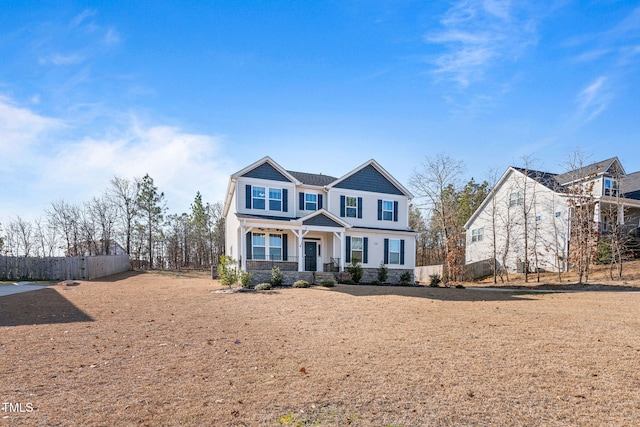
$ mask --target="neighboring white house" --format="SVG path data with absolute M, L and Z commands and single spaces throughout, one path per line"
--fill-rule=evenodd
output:
M 530 270 L 540 269 L 547 271 L 566 271 L 571 238 L 570 227 L 570 207 L 568 190 L 575 185 L 593 185 L 594 222 L 600 233 L 607 233 L 614 218 L 609 217 L 609 212 L 617 212 L 617 220 L 630 231 L 638 229 L 640 216 L 640 172 L 626 174 L 618 158 L 612 158 L 561 174 L 557 174 L 513 167 L 509 167 L 481 205 L 466 223 L 466 264 L 492 259 L 495 246 L 497 267 L 513 271 L 522 270 L 524 266 L 525 241 L 524 236 L 527 232 L 527 250 Z
M 324 274 L 343 271 L 346 264 L 358 262 L 364 269 L 363 282 L 373 281 L 378 267 L 383 264 L 389 268 L 389 282 L 398 282 L 401 273 L 409 271 L 412 278 L 415 264 L 415 233 L 409 229 L 408 206 L 412 196 L 410 192 L 374 160 L 366 162 L 340 178 L 325 175 L 286 170 L 268 156 L 231 175 L 229 183 L 223 213 L 226 223 L 226 254 L 237 260 L 242 270 L 254 272 L 254 282 L 263 280 L 273 266 L 278 266 L 285 274 L 286 281 L 302 278 L 313 281 Z

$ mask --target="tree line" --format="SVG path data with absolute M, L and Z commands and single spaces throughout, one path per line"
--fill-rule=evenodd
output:
M 131 178 L 114 177 L 102 195 L 80 204 L 71 203 L 61 200 L 52 202 L 41 217 L 28 221 L 19 216 L 0 226 L 0 254 L 8 256 L 38 257 L 129 254 L 135 267 L 147 269 L 158 268 L 176 269 L 187 268 L 206 269 L 217 263 L 224 250 L 224 219 L 222 215 L 222 202 L 204 203 L 201 193 L 197 192 L 189 211 L 181 214 L 168 214 L 165 197 L 148 174 L 141 178 Z

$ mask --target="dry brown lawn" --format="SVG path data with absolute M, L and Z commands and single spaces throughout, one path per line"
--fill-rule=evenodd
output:
M 60 286 L 0 298 L 0 401 L 20 405 L 22 412 L 0 407 L 0 426 L 343 426 L 635 426 L 640 424 L 640 293 L 606 291 L 562 293 L 499 292 L 484 290 L 355 286 L 228 293 L 214 292 L 222 288 L 204 275 L 190 274 L 131 273 L 72 286 Z

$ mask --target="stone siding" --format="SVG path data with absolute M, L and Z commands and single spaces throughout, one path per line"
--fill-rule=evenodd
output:
M 283 286 L 291 286 L 295 281 L 300 280 L 305 280 L 309 282 L 309 283 L 313 283 L 314 279 L 313 272 L 284 271 L 281 271 L 283 276 Z M 255 270 L 253 271 L 249 271 L 253 274 L 251 282 L 252 287 L 258 284 L 263 283 L 270 283 L 271 276 L 272 270 Z
M 296 280 L 305 280 L 311 283 L 315 283 L 314 272 L 281 271 L 283 275 L 283 286 L 291 286 Z M 409 284 L 414 284 L 414 271 L 410 269 L 388 269 L 388 277 L 385 284 L 400 284 L 400 277 L 404 272 L 408 272 L 412 275 Z M 251 287 L 261 283 L 270 283 L 271 275 L 271 270 L 252 270 L 252 274 Z M 369 284 L 377 281 L 378 273 L 378 269 L 366 268 L 363 271 L 363 276 L 360 282 L 362 284 Z M 343 280 L 348 279 L 350 275 L 346 271 L 338 276 Z
M 388 269 L 388 277 L 384 284 L 401 284 L 400 276 L 405 272 L 410 272 L 411 278 L 408 284 L 414 284 L 414 271 L 411 269 Z M 378 279 L 378 268 L 363 268 L 363 273 L 361 281 L 360 279 L 360 284 L 368 284 L 376 282 Z M 350 278 L 350 274 L 345 270 L 340 276 L 341 280 L 347 280 Z

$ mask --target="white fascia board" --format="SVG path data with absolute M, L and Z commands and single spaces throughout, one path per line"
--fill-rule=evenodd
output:
M 237 181 L 238 180 L 234 178 L 230 178 L 227 188 L 227 191 L 225 197 L 225 201 L 222 215 L 224 219 L 227 215 L 231 206 L 230 205 L 234 194 Z
M 323 214 L 333 221 L 341 225 L 345 228 L 351 228 L 351 225 L 335 215 L 323 208 L 324 209 L 317 210 L 307 215 L 296 220 L 291 221 L 293 222 L 301 224 L 305 221 L 321 214 Z
M 351 171 L 334 181 L 325 187 L 328 190 L 334 187 L 338 184 L 343 181 L 350 176 L 354 174 L 368 166 L 371 165 L 403 193 L 410 201 L 414 198 L 413 194 L 397 180 L 376 161 L 374 159 L 370 159 L 370 160 L 357 167 Z
M 298 187 L 302 183 L 294 177 L 280 165 L 268 156 L 266 156 L 261 159 L 242 169 L 233 174 L 232 173 L 232 178 L 238 178 L 259 166 L 264 163 L 268 163 Z

